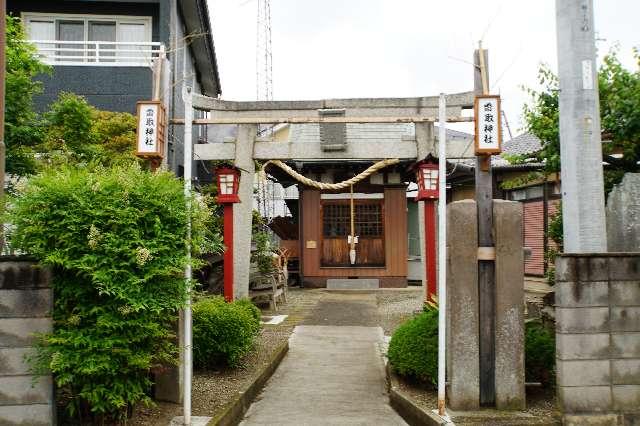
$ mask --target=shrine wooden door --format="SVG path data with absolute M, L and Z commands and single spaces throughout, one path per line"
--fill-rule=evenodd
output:
M 322 231 L 322 245 L 321 267 L 385 267 L 384 216 L 384 207 L 383 200 L 374 200 L 356 200 L 354 208 L 355 234 L 358 238 L 358 242 L 355 247 L 356 251 L 356 259 L 355 264 L 351 264 L 349 258 L 350 247 L 348 240 L 351 230 L 351 209 L 349 200 L 326 200 L 321 203 Z

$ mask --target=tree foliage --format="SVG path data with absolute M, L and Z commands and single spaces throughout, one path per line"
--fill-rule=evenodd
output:
M 18 19 L 11 16 L 6 16 L 6 72 L 5 83 L 6 87 L 5 102 L 5 132 L 6 154 L 6 169 L 7 173 L 20 176 L 34 173 L 36 169 L 35 152 L 34 148 L 40 143 L 42 135 L 37 116 L 33 107 L 33 96 L 42 92 L 42 84 L 34 78 L 39 74 L 50 72 L 50 67 L 46 66 L 38 59 L 35 47 L 31 44 L 27 43 L 23 28 Z
M 601 125 L 604 140 L 611 142 L 603 144 L 603 157 L 608 165 L 605 170 L 605 188 L 607 193 L 614 184 L 618 183 L 625 172 L 637 172 L 639 168 L 638 163 L 640 159 L 640 57 L 635 50 L 634 55 L 639 65 L 635 70 L 628 70 L 622 66 L 615 50 L 604 57 L 598 76 L 600 103 Z M 524 88 L 531 98 L 530 103 L 524 106 L 525 130 L 537 136 L 543 143 L 541 151 L 534 155 L 536 160 L 544 162 L 547 173 L 560 171 L 559 113 L 558 106 L 558 77 L 545 65 L 541 65 L 539 73 L 540 90 Z M 611 154 L 621 154 L 616 156 Z
M 39 146 L 43 161 L 50 163 L 68 163 L 75 164 L 96 163 L 107 165 L 137 161 L 134 153 L 136 141 L 136 120 L 134 116 L 128 113 L 104 111 L 97 109 L 89 104 L 84 98 L 71 93 L 61 93 L 56 101 L 50 106 L 50 110 L 45 113 L 41 121 L 43 128 L 43 143 Z
M 27 42 L 22 25 L 16 17 L 7 16 L 7 45 L 5 141 L 7 147 L 6 160 L 7 173 L 16 176 L 24 176 L 36 173 L 43 162 L 47 164 L 73 163 L 84 164 L 92 162 L 106 165 L 135 160 L 134 154 L 137 123 L 133 115 L 125 113 L 102 111 L 88 104 L 84 98 L 70 93 L 61 93 L 56 101 L 41 115 L 34 110 L 33 98 L 42 92 L 42 84 L 36 77 L 51 72 L 51 68 L 40 61 L 35 46 Z
M 50 169 L 29 179 L 10 205 L 9 218 L 15 229 L 10 240 L 15 247 L 29 253 L 54 271 L 54 331 L 42 337 L 42 346 L 34 362 L 37 369 L 51 371 L 58 387 L 68 396 L 70 412 L 105 420 L 122 417 L 135 402 L 149 402 L 150 371 L 177 361 L 177 351 L 171 329 L 178 309 L 184 303 L 186 284 L 182 273 L 188 261 L 185 249 L 185 238 L 189 216 L 185 210 L 185 198 L 181 182 L 168 172 L 152 173 L 144 171 L 139 167 L 129 165 L 112 168 L 64 166 Z M 221 243 L 217 237 L 206 232 L 210 215 L 204 203 L 193 201 L 192 229 L 192 249 L 194 253 L 220 251 Z

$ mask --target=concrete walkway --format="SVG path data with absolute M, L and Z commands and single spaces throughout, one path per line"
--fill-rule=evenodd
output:
M 389 405 L 386 389 L 384 368 L 380 350 L 383 334 L 381 327 L 345 325 L 302 325 L 296 327 L 290 341 L 290 351 L 261 394 L 248 411 L 241 425 L 407 425 Z M 324 320 L 325 316 L 320 312 L 316 312 L 315 318 Z M 329 310 L 335 311 L 338 306 L 331 305 Z

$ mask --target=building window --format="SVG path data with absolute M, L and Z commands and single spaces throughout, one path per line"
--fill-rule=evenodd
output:
M 28 37 L 34 41 L 43 60 L 50 64 L 79 65 L 114 64 L 129 65 L 149 65 L 152 58 L 158 56 L 160 43 L 152 43 L 152 17 L 55 14 L 53 15 L 38 13 L 24 13 L 22 17 Z
M 509 192 L 508 199 L 515 201 L 520 201 L 534 199 L 540 199 L 544 197 L 544 190 L 542 185 L 537 185 L 524 188 L 516 189 Z
M 356 204 L 354 210 L 354 220 L 355 234 L 362 238 L 373 238 L 382 237 L 383 232 L 382 211 L 382 206 L 378 203 L 369 203 L 365 204 Z M 349 204 L 323 204 L 323 237 L 328 238 L 345 237 L 351 233 L 351 209 Z

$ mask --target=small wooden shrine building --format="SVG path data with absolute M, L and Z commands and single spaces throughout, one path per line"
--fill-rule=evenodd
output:
M 281 246 L 287 248 L 297 260 L 300 280 L 305 287 L 363 288 L 407 287 L 408 265 L 408 203 L 413 203 L 413 196 L 408 199 L 407 186 L 416 179 L 411 167 L 416 160 L 401 160 L 396 164 L 385 167 L 350 188 L 339 190 L 323 190 L 302 184 L 278 167 L 269 166 L 266 171 L 284 186 L 298 185 L 298 196 L 285 200 L 292 215 L 290 218 L 277 220 L 275 228 L 283 239 Z M 371 147 L 371 157 L 376 158 L 375 146 L 381 144 L 393 145 L 415 141 L 415 129 L 412 123 L 315 124 L 294 124 L 278 129 L 274 137 L 294 145 L 322 146 L 324 158 L 310 161 L 286 161 L 287 165 L 302 175 L 317 182 L 328 183 L 342 182 L 361 173 L 376 161 L 367 160 L 345 160 L 340 158 L 341 150 L 348 146 Z M 455 139 L 461 132 L 450 131 L 450 136 Z M 352 231 L 356 238 L 355 244 L 350 244 Z M 349 256 L 352 246 L 355 250 L 355 257 Z

